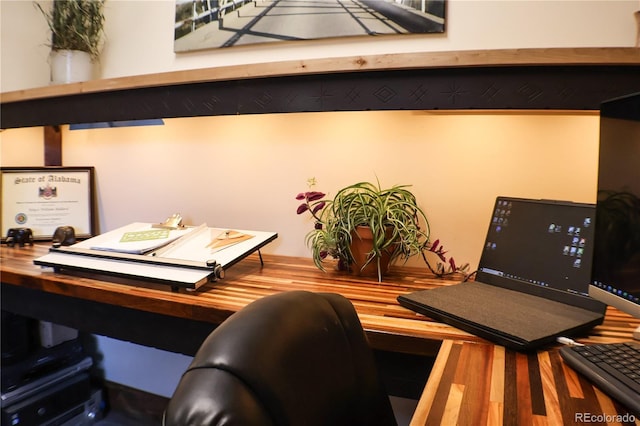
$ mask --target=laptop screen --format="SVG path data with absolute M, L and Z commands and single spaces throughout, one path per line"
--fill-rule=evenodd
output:
M 591 274 L 594 233 L 595 206 L 590 204 L 498 197 L 493 210 L 487 236 L 479 264 L 476 280 L 533 294 L 546 296 L 550 293 L 577 294 L 587 296 Z

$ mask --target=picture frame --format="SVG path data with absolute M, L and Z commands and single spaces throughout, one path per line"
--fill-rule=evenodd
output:
M 61 226 L 70 226 L 74 228 L 76 238 L 81 239 L 89 238 L 97 234 L 97 226 L 95 212 L 94 167 L 0 167 L 0 197 L 2 201 L 0 209 L 0 229 L 3 243 L 10 229 L 17 228 L 30 228 L 34 241 L 51 241 L 56 229 Z
M 371 0 L 351 1 L 323 0 L 305 1 L 283 0 L 175 0 L 174 39 L 174 52 L 178 53 L 202 50 L 251 45 L 302 41 L 306 40 L 354 37 L 373 39 L 382 36 L 398 36 L 434 34 L 441 34 L 445 32 L 447 0 Z

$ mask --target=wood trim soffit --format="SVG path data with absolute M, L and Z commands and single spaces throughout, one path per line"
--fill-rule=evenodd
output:
M 609 48 L 564 48 L 479 50 L 409 53 L 340 57 L 227 66 L 167 72 L 97 80 L 13 91 L 0 94 L 1 102 L 6 103 L 55 97 L 133 89 L 219 81 L 228 81 L 259 78 L 351 72 L 424 69 L 433 68 L 490 67 L 521 66 L 577 66 L 600 65 L 640 65 L 640 48 L 613 47 Z

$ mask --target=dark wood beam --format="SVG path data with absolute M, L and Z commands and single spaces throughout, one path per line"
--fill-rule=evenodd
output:
M 150 87 L 27 100 L 2 104 L 2 126 L 6 128 L 94 122 L 225 115 L 339 111 L 404 110 L 598 110 L 602 101 L 640 91 L 640 66 L 615 66 L 485 67 L 355 72 L 194 83 L 169 86 Z
M 44 126 L 44 166 L 62 166 L 62 136 L 60 126 L 56 125 Z
M 0 125 L 3 129 L 24 127 L 167 118 L 247 114 L 302 112 L 390 110 L 585 110 L 598 111 L 602 101 L 640 91 L 640 48 L 553 48 L 549 49 L 510 49 L 387 54 L 289 61 L 218 67 L 98 80 L 0 93 Z

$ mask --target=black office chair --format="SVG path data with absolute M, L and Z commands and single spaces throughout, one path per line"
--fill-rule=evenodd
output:
M 335 294 L 292 291 L 261 298 L 230 317 L 207 337 L 180 381 L 165 411 L 163 422 L 164 426 L 211 425 L 345 426 L 370 425 L 396 425 L 390 401 L 380 382 L 374 359 L 354 307 L 345 297 Z

